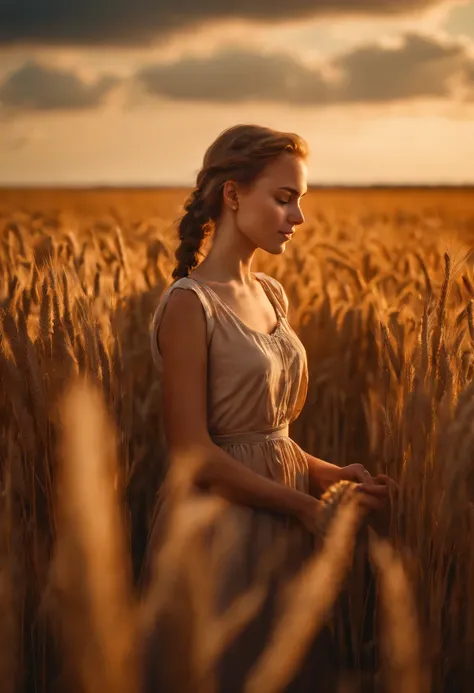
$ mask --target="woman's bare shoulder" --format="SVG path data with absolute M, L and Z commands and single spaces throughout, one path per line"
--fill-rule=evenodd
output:
M 164 330 L 168 332 L 189 334 L 189 332 L 200 328 L 200 326 L 205 325 L 202 303 L 199 297 L 194 291 L 189 291 L 187 286 L 175 286 L 167 299 L 166 309 L 161 319 L 160 332 Z
M 153 358 L 157 366 L 161 371 L 164 352 L 168 354 L 175 348 L 183 358 L 184 349 L 196 348 L 200 341 L 209 344 L 213 333 L 214 321 L 204 297 L 200 296 L 198 292 L 189 290 L 191 283 L 178 280 L 164 294 L 154 315 L 151 333 L 151 345 Z

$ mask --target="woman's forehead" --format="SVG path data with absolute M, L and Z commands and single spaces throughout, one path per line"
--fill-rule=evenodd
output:
M 301 158 L 291 155 L 284 159 L 281 159 L 270 163 L 264 172 L 261 180 L 264 185 L 269 185 L 273 187 L 290 187 L 298 191 L 302 194 L 306 191 L 306 184 L 307 168 L 305 163 Z

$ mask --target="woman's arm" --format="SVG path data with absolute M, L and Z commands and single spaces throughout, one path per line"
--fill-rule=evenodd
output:
M 216 445 L 212 443 L 200 449 L 200 456 L 204 461 L 197 474 L 196 481 L 198 485 L 209 489 L 235 503 L 245 505 L 291 516 L 301 519 L 307 514 L 313 512 L 315 517 L 320 503 L 311 495 L 291 488 L 282 483 L 266 478 L 241 464 Z
M 336 483 L 342 479 L 341 468 L 333 464 L 319 458 L 313 456 L 303 451 L 304 454 L 307 460 L 309 477 L 311 488 L 316 487 L 316 490 L 324 490 L 334 483 Z
M 364 502 L 374 509 L 384 508 L 384 501 L 388 500 L 391 490 L 396 491 L 397 486 L 394 481 L 384 474 L 380 474 L 374 478 L 362 464 L 350 464 L 345 467 L 341 467 L 309 454 L 300 448 L 308 463 L 308 468 L 310 492 L 313 496 L 318 496 L 330 486 L 340 481 L 352 481 L 359 484 L 359 490 L 365 498 Z
M 381 500 L 389 496 L 389 486 L 393 484 L 392 480 L 384 475 L 380 475 L 374 479 L 362 464 L 357 463 L 341 467 L 321 459 L 317 458 L 302 450 L 307 460 L 311 494 L 316 496 L 333 484 L 343 480 L 352 481 L 359 484 L 360 491 L 370 495 Z

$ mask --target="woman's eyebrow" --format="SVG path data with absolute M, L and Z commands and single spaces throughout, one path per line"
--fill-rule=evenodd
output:
M 300 195 L 299 191 L 291 187 L 287 186 L 281 186 L 279 189 L 287 191 L 299 197 L 303 197 L 306 193 L 307 191 L 303 193 Z

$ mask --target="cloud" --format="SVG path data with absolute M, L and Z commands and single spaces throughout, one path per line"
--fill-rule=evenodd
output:
M 466 65 L 465 72 L 466 82 L 467 80 L 468 84 L 474 87 L 474 61 L 473 62 L 472 60 L 470 64 Z
M 328 86 L 319 74 L 290 56 L 282 53 L 264 55 L 260 53 L 234 48 L 229 48 L 207 58 L 186 58 L 171 64 L 157 64 L 144 67 L 135 77 L 149 94 L 177 99 L 213 101 L 223 103 L 246 100 L 265 101 L 283 101 L 304 102 L 310 100 L 322 101 L 330 95 Z
M 434 38 L 413 33 L 405 34 L 403 42 L 398 48 L 382 47 L 374 44 L 357 48 L 335 59 L 332 66 L 342 71 L 343 79 L 337 91 L 341 100 L 345 102 L 357 101 L 372 102 L 388 101 L 418 97 L 447 97 L 451 92 L 451 80 L 474 63 L 460 43 L 438 40 Z
M 265 54 L 238 48 L 229 48 L 206 58 L 184 58 L 173 63 L 144 66 L 134 77 L 150 95 L 176 99 L 227 102 L 255 101 L 285 103 L 296 105 L 325 105 L 351 103 L 380 103 L 422 97 L 448 97 L 451 92 L 453 79 L 458 78 L 468 81 L 473 72 L 474 62 L 462 44 L 410 33 L 405 35 L 399 45 L 392 47 L 370 44 L 353 49 L 334 58 L 330 66 L 337 77 L 329 79 L 320 69 L 313 69 L 297 59 L 282 53 Z
M 25 63 L 18 69 L 9 75 L 0 86 L 0 103 L 3 107 L 24 110 L 49 111 L 54 110 L 75 110 L 93 108 L 101 104 L 106 96 L 117 83 L 117 78 L 110 76 L 104 76 L 92 84 L 86 84 L 73 72 L 44 66 L 32 60 Z
M 294 0 L 290 3 L 285 0 L 242 0 L 238 3 L 226 3 L 221 0 L 152 0 L 143 3 L 130 0 L 51 0 L 0 0 L 0 45 L 27 43 L 35 45 L 141 45 L 158 40 L 178 30 L 189 28 L 201 23 L 237 19 L 268 23 L 280 23 L 324 16 L 393 16 L 416 12 L 441 5 L 456 5 L 458 0 Z
M 298 106 L 322 106 L 350 104 L 379 104 L 421 98 L 451 98 L 454 88 L 462 84 L 467 101 L 474 95 L 474 58 L 467 43 L 409 32 L 399 38 L 399 42 L 390 46 L 377 43 L 363 44 L 334 56 L 325 69 L 311 66 L 291 54 L 282 52 L 259 52 L 257 48 L 249 49 L 238 46 L 231 46 L 207 56 L 185 56 L 173 62 L 157 62 L 145 65 L 130 78 L 135 103 L 139 102 L 141 93 L 146 92 L 152 98 L 158 97 L 174 100 L 227 104 L 244 102 L 286 104 Z M 0 84 L 0 104 L 6 112 L 25 111 L 84 110 L 99 107 L 115 86 L 125 80 L 106 74 L 92 83 L 85 82 L 75 70 L 62 69 L 30 60 L 8 74 Z
M 465 82 L 467 86 L 467 94 L 466 98 L 469 102 L 474 103 L 474 59 L 470 64 L 466 66 L 465 73 L 464 71 Z

